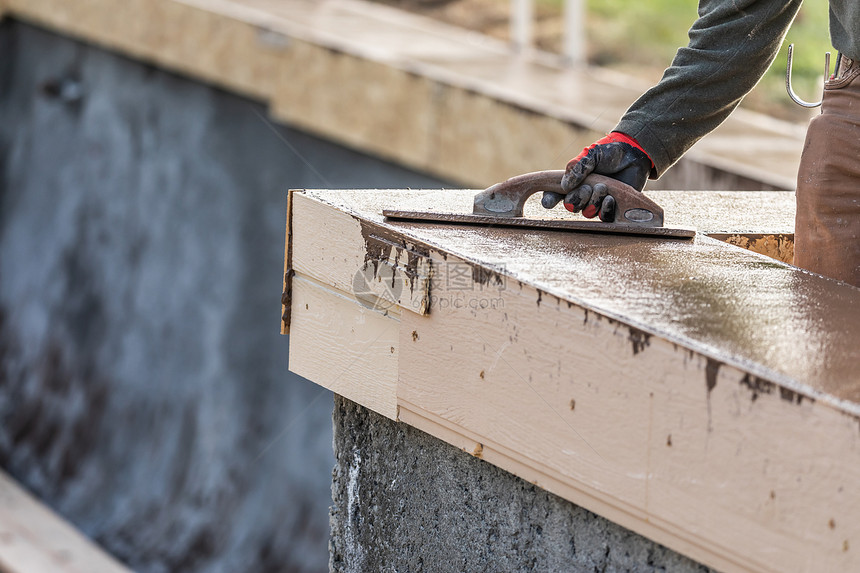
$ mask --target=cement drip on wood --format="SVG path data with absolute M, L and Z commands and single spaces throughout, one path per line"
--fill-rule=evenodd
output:
M 858 290 L 700 235 L 692 242 L 539 231 L 385 222 L 378 212 L 399 197 L 457 211 L 470 191 L 370 191 L 310 191 L 293 193 L 293 251 L 296 285 L 310 305 L 293 304 L 294 322 L 305 331 L 291 348 L 303 375 L 375 411 L 407 423 L 685 555 L 724 571 L 854 570 L 860 554 L 842 549 L 860 536 L 853 516 L 860 501 L 847 484 L 860 479 L 857 385 Z M 404 258 L 409 250 L 431 259 L 430 311 L 422 315 L 405 305 L 366 312 L 366 304 L 347 293 L 355 270 L 367 266 L 367 256 L 380 263 Z M 336 315 L 339 307 L 348 324 L 314 318 Z M 373 237 L 385 237 L 385 250 L 373 241 Z M 355 361 L 355 372 L 342 368 Z M 337 302 L 328 291 L 340 292 Z
M 812 395 L 823 393 L 840 400 L 860 403 L 860 294 L 858 289 L 700 236 L 691 242 L 581 234 L 572 235 L 547 231 L 386 222 L 381 214 L 383 208 L 428 207 L 444 212 L 462 212 L 475 192 L 467 190 L 365 190 L 361 191 L 307 191 L 308 196 L 438 249 L 500 272 L 511 279 L 532 285 L 556 299 L 553 304 L 574 304 L 745 369 L 758 376 L 787 385 L 795 391 Z M 525 212 L 538 208 L 530 201 Z
M 712 234 L 711 237 L 748 250 L 768 256 L 777 260 L 791 264 L 794 258 L 794 234 L 769 234 L 749 233 L 747 234 Z

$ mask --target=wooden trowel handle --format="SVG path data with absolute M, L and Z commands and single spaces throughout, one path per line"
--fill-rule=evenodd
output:
M 549 191 L 562 194 L 561 180 L 564 174 L 564 170 L 547 170 L 520 175 L 496 184 L 477 194 L 474 199 L 473 214 L 488 215 L 499 217 L 522 217 L 524 204 L 531 195 L 540 191 Z M 616 216 L 613 222 L 640 226 L 659 227 L 663 226 L 663 209 L 640 192 L 621 182 L 606 176 L 590 174 L 583 183 L 593 186 L 599 183 L 606 185 L 616 202 Z

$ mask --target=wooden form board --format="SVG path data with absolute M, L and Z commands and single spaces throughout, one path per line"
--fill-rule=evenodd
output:
M 291 365 L 302 375 L 372 409 L 416 427 L 690 557 L 724 571 L 843 571 L 860 569 L 860 495 L 854 486 L 860 475 L 860 291 L 703 236 L 689 242 L 538 231 L 462 228 L 425 224 L 387 223 L 378 215 L 383 205 L 398 208 L 423 196 L 454 209 L 468 192 L 438 191 L 304 191 L 291 194 L 293 292 L 326 310 L 292 304 Z M 431 275 L 429 310 L 423 314 L 386 299 L 376 307 L 349 290 L 356 271 L 380 261 L 411 255 L 422 258 Z M 377 249 L 374 236 L 394 245 L 389 252 Z
M 63 519 L 26 492 L 9 476 L 0 471 L 0 573 L 130 573 L 130 570 L 102 550 Z

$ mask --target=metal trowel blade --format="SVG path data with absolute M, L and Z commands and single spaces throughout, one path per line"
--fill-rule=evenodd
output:
M 696 230 L 692 228 L 676 227 L 653 227 L 595 221 L 556 219 L 544 219 L 520 217 L 498 217 L 490 215 L 445 213 L 395 210 L 383 210 L 383 215 L 389 219 L 422 222 L 510 227 L 597 233 L 606 233 L 655 237 L 659 238 L 690 239 L 696 236 Z

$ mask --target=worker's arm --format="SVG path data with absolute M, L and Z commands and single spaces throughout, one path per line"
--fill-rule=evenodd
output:
M 657 178 L 676 162 L 694 143 L 721 124 L 759 80 L 774 60 L 787 31 L 801 4 L 801 0 L 699 0 L 699 17 L 689 32 L 690 45 L 680 49 L 659 83 L 644 94 L 629 108 L 614 131 L 626 135 L 632 142 L 599 141 L 568 164 L 565 189 L 573 201 L 579 198 L 571 196 L 588 173 L 593 172 L 619 178 L 612 160 L 603 161 L 604 157 L 616 157 L 621 151 L 612 152 L 607 146 L 621 148 L 636 159 L 624 163 L 624 170 L 635 164 L 640 178 L 630 184 L 641 191 L 647 177 Z M 561 196 L 545 196 L 544 205 L 548 207 L 557 203 Z M 578 210 L 582 207 L 565 200 L 569 209 Z M 581 165 L 591 152 L 590 165 Z M 579 203 L 593 205 L 595 201 L 590 199 Z

